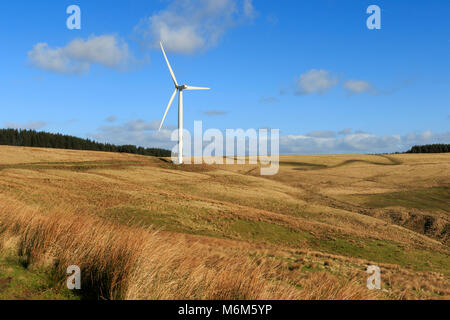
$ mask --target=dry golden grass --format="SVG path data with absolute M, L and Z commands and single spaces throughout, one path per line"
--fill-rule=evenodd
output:
M 88 151 L 84 151 L 57 149 L 36 148 L 8 146 L 0 146 L 0 164 L 36 163 L 67 162 L 71 162 L 98 161 L 119 160 L 123 161 L 129 159 L 136 159 L 135 155 L 104 152 Z
M 8 247 L 19 236 L 18 248 L 31 265 L 48 266 L 61 278 L 68 264 L 82 264 L 88 275 L 85 296 L 134 299 L 206 298 L 337 299 L 404 298 L 412 299 L 449 297 L 450 266 L 448 242 L 448 213 L 445 209 L 445 193 L 449 186 L 450 155 L 395 155 L 282 156 L 280 170 L 276 176 L 259 177 L 258 165 L 175 166 L 156 158 L 110 153 L 6 147 L 0 145 L 0 222 L 9 232 L 1 234 Z M 370 263 L 381 266 L 385 292 L 376 294 L 365 289 L 365 269 Z M 399 204 L 394 201 L 398 192 L 403 198 Z
M 82 295 L 86 298 L 127 299 L 311 299 L 366 299 L 379 297 L 373 292 L 369 292 L 355 282 L 347 282 L 325 275 L 310 277 L 302 291 L 289 285 L 281 279 L 272 278 L 277 270 L 269 269 L 244 255 L 221 257 L 209 252 L 199 245 L 187 245 L 180 241 L 176 241 L 154 231 L 115 225 L 93 217 L 68 212 L 66 208 L 62 208 L 58 211 L 44 214 L 14 202 L 2 199 L 0 211 L 2 249 L 12 250 L 16 248 L 27 265 L 39 265 L 50 269 L 55 277 L 64 279 L 66 266 L 79 265 L 82 271 Z

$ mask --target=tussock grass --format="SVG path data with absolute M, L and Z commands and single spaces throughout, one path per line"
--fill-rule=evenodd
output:
M 323 282 L 325 275 L 310 278 L 304 288 L 300 290 L 290 285 L 279 276 L 283 274 L 261 262 L 240 254 L 223 256 L 211 253 L 199 244 L 189 245 L 179 240 L 169 239 L 168 236 L 149 229 L 117 225 L 89 215 L 76 214 L 60 208 L 44 214 L 37 210 L 18 203 L 2 199 L 0 206 L 0 236 L 4 248 L 10 239 L 16 239 L 15 247 L 25 266 L 35 265 L 47 268 L 56 280 L 64 284 L 67 265 L 79 265 L 82 271 L 82 289 L 81 294 L 82 298 L 111 299 L 299 299 L 306 298 L 335 299 L 369 299 L 377 296 L 351 281 L 345 283 L 336 278 L 327 278 Z
M 302 290 L 300 295 L 301 299 L 308 300 L 322 300 L 326 299 L 343 300 L 350 300 L 373 299 L 380 298 L 379 294 L 373 291 L 369 291 L 358 283 L 355 279 L 356 277 L 349 281 L 344 280 L 325 272 L 316 272 L 314 273 L 310 273 L 306 279 L 302 283 Z

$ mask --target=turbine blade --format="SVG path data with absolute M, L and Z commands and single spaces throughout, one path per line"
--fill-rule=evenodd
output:
M 165 52 L 162 42 L 160 42 L 160 45 L 165 59 L 167 64 L 175 86 L 178 86 L 178 84 L 175 76 L 168 59 Z
M 210 88 L 202 87 L 197 87 L 189 86 L 185 86 L 187 87 L 183 90 L 210 90 Z
M 171 98 L 167 107 L 164 115 L 160 125 L 159 130 L 160 131 L 162 127 L 167 114 L 175 97 L 176 93 L 177 93 L 177 89 L 176 88 Z

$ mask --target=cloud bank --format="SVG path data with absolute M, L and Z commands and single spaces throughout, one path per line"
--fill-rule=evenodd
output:
M 141 119 L 134 119 L 132 120 L 120 125 L 108 125 L 99 127 L 97 132 L 88 134 L 88 137 L 100 142 L 111 143 L 119 145 L 127 145 L 129 144 L 146 147 L 165 148 L 170 150 L 177 143 L 170 141 L 172 130 L 177 128 L 174 126 L 168 126 L 166 125 L 159 131 L 160 120 L 155 120 L 148 122 Z
M 280 135 L 280 154 L 348 154 L 401 152 L 409 150 L 413 145 L 417 145 L 437 143 L 450 143 L 450 131 L 442 133 L 436 133 L 429 130 L 418 133 L 410 133 L 403 135 L 391 135 L 381 136 L 347 128 L 339 131 L 320 130 L 311 132 L 305 135 Z M 154 147 L 171 149 L 176 145 L 176 141 L 170 141 L 172 131 L 176 129 L 176 126 L 167 126 L 158 132 L 159 124 L 159 120 L 147 122 L 141 119 L 135 119 L 120 125 L 101 126 L 96 133 L 88 134 L 89 137 L 102 142 L 107 142 L 117 144 L 132 144 L 147 147 Z
M 438 143 L 450 143 L 450 132 L 439 133 L 435 133 L 431 131 L 425 131 L 421 133 L 411 133 L 404 135 L 395 135 L 379 136 L 359 131 L 353 133 L 346 129 L 336 133 L 325 131 L 329 134 L 285 135 L 280 137 L 280 152 L 283 154 L 323 154 L 368 153 L 380 153 L 401 152 L 406 151 L 415 145 Z

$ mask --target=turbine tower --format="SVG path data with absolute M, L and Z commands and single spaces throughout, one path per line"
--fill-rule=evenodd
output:
M 179 145 L 178 152 L 178 164 L 183 164 L 183 90 L 210 90 L 210 88 L 198 87 L 189 86 L 185 84 L 179 86 L 175 76 L 175 75 L 172 69 L 165 52 L 162 42 L 160 42 L 161 49 L 165 59 L 175 86 L 175 90 L 172 95 L 169 102 L 160 125 L 159 130 L 161 130 L 163 124 L 167 114 L 178 91 L 178 95 L 179 93 L 178 100 L 178 147 Z

